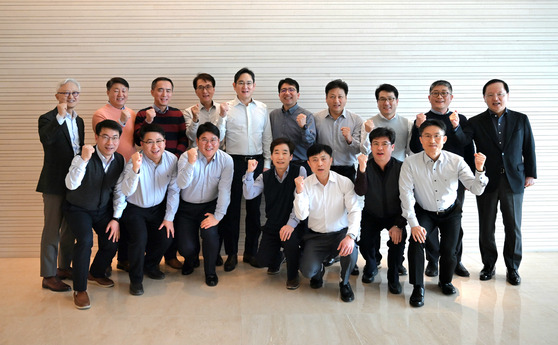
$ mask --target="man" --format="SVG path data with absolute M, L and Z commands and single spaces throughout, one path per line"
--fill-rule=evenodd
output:
M 304 237 L 304 247 L 300 265 L 300 272 L 306 277 L 311 278 L 310 286 L 315 289 L 322 287 L 325 270 L 323 262 L 328 256 L 341 256 L 340 291 L 340 297 L 345 302 L 350 302 L 354 300 L 354 295 L 349 280 L 350 274 L 356 263 L 358 255 L 358 248 L 354 242 L 359 238 L 361 215 L 361 208 L 352 183 L 349 179 L 335 172 L 330 170 L 333 161 L 332 154 L 332 148 L 326 145 L 315 144 L 307 150 L 308 162 L 313 174 L 305 179 L 301 175 L 295 179 L 296 189 L 294 208 L 296 217 L 301 220 L 308 218 L 308 233 Z
M 440 248 L 440 271 L 438 285 L 443 293 L 447 295 L 455 294 L 456 290 L 451 281 L 457 262 L 456 249 L 461 225 L 462 207 L 458 195 L 458 181 L 475 195 L 479 195 L 483 192 L 488 180 L 484 172 L 484 164 L 486 157 L 481 153 L 475 153 L 475 176 L 462 157 L 442 149 L 447 140 L 445 124 L 438 119 L 431 119 L 423 122 L 419 128 L 420 140 L 423 147 L 423 152 L 407 157 L 401 168 L 399 184 L 401 204 L 404 216 L 407 220 L 411 228 L 411 235 L 409 241 L 408 257 L 410 274 L 409 281 L 414 287 L 409 303 L 416 308 L 424 305 L 424 243 L 433 230 L 438 227 L 441 235 Z
M 270 114 L 270 120 L 273 139 L 282 138 L 287 138 L 295 144 L 295 148 L 293 154 L 293 163 L 307 168 L 306 162 L 307 162 L 306 152 L 309 147 L 314 144 L 316 137 L 316 128 L 314 118 L 311 112 L 299 106 L 297 102 L 300 96 L 298 82 L 290 78 L 286 78 L 279 81 L 278 86 L 279 98 L 283 107 L 273 110 Z
M 73 159 L 65 180 L 68 190 L 64 207 L 67 222 L 76 239 L 73 262 L 74 304 L 77 309 L 90 309 L 90 302 L 87 290 L 87 284 L 88 280 L 102 287 L 113 287 L 115 283 L 104 275 L 116 252 L 119 235 L 119 221 L 126 203 L 122 194 L 117 185 L 125 163 L 122 155 L 116 152 L 122 129 L 119 124 L 111 120 L 105 120 L 97 124 L 95 131 L 95 138 L 96 146 L 84 145 L 81 154 Z M 92 227 L 97 234 L 99 248 L 90 268 L 91 250 L 93 243 Z
M 155 123 L 162 127 L 165 131 L 166 145 L 166 149 L 178 157 L 185 152 L 188 146 L 188 140 L 186 134 L 186 127 L 184 117 L 181 111 L 168 105 L 172 97 L 174 89 L 173 83 L 171 79 L 164 77 L 159 77 L 154 79 L 151 85 L 151 94 L 154 99 L 154 104 L 150 107 L 140 110 L 137 114 L 135 122 L 135 141 L 136 145 L 140 146 L 139 130 L 145 124 Z M 176 241 L 173 242 L 165 254 L 165 263 L 169 266 L 175 269 L 180 269 L 183 265 L 177 258 L 176 254 L 177 248 Z
M 267 274 L 274 275 L 279 273 L 281 263 L 285 257 L 287 264 L 287 278 L 286 287 L 290 290 L 296 290 L 300 285 L 300 279 L 298 274 L 301 251 L 301 240 L 306 228 L 305 222 L 301 222 L 294 214 L 293 207 L 295 184 L 294 179 L 299 176 L 306 177 L 306 170 L 302 165 L 291 164 L 295 147 L 294 143 L 287 138 L 277 138 L 271 144 L 271 156 L 273 167 L 260 175 L 254 180 L 253 175 L 258 163 L 254 160 L 249 160 L 246 174 L 243 179 L 244 183 L 243 190 L 244 196 L 248 201 L 264 193 L 266 202 L 266 223 L 262 230 L 262 237 L 256 257 L 257 267 L 268 267 Z M 283 255 L 280 250 L 283 246 Z
M 199 73 L 193 80 L 193 86 L 196 94 L 200 102 L 184 110 L 184 115 L 186 126 L 186 133 L 190 143 L 190 147 L 195 147 L 197 130 L 200 124 L 207 122 L 211 122 L 219 128 L 221 133 L 220 141 L 223 140 L 225 133 L 225 126 L 226 122 L 222 119 L 225 116 L 224 107 L 214 102 L 213 98 L 215 91 L 215 85 L 216 85 L 214 77 L 206 73 Z
M 410 148 L 415 154 L 423 150 L 419 140 L 420 135 L 418 129 L 426 119 L 437 119 L 443 122 L 448 129 L 447 134 L 447 142 L 444 146 L 445 150 L 456 154 L 464 158 L 472 170 L 474 167 L 473 160 L 474 148 L 472 142 L 472 133 L 468 126 L 466 117 L 456 112 L 458 111 L 450 112 L 449 106 L 453 98 L 452 94 L 453 90 L 451 84 L 444 80 L 438 80 L 431 84 L 428 98 L 431 104 L 431 110 L 425 114 L 421 113 L 416 116 L 415 124 L 412 128 L 410 143 Z M 438 267 L 440 244 L 437 230 L 435 230 L 427 240 L 426 245 L 426 252 L 428 263 L 426 270 L 426 275 L 431 277 L 438 276 Z M 458 276 L 468 277 L 470 274 L 461 261 L 463 249 L 462 240 L 464 231 L 460 229 L 458 244 L 458 252 L 457 256 L 458 262 L 455 272 Z M 460 184 L 458 195 L 461 205 L 463 205 L 465 193 L 465 188 Z
M 38 130 L 44 153 L 43 166 L 36 190 L 43 194 L 44 214 L 44 225 L 41 239 L 40 262 L 40 274 L 43 278 L 41 287 L 56 291 L 68 291 L 72 288 L 60 280 L 71 278 L 70 266 L 73 253 L 74 237 L 63 216 L 62 208 L 66 192 L 64 177 L 70 166 L 73 157 L 79 153 L 84 143 L 84 121 L 75 113 L 75 108 L 79 102 L 80 86 L 75 79 L 67 79 L 59 83 L 55 96 L 59 104 L 52 110 L 40 116 L 38 123 Z M 58 255 L 58 248 L 60 244 L 60 255 Z
M 123 194 L 127 197 L 127 206 L 122 216 L 120 224 L 128 229 L 129 241 L 128 245 L 129 271 L 130 285 L 129 290 L 131 295 L 142 295 L 144 291 L 142 285 L 144 272 L 149 278 L 159 280 L 164 279 L 165 275 L 159 268 L 159 264 L 165 252 L 170 245 L 174 236 L 174 228 L 173 221 L 178 207 L 180 190 L 176 184 L 177 172 L 177 157 L 165 149 L 165 131 L 159 126 L 155 124 L 143 125 L 140 131 L 141 151 L 134 153 L 125 168 L 120 186 Z
M 253 175 L 256 179 L 262 171 L 270 168 L 270 153 L 269 148 L 272 140 L 272 136 L 267 106 L 259 101 L 253 100 L 252 95 L 256 86 L 254 72 L 247 68 L 242 68 L 235 74 L 233 86 L 237 97 L 223 106 L 226 113 L 226 149 L 233 159 L 234 163 L 234 174 L 231 192 L 231 202 L 224 218 L 220 225 L 220 230 L 225 246 L 225 251 L 228 256 L 224 266 L 225 271 L 231 271 L 235 269 L 237 262 L 242 192 L 242 177 L 246 171 L 248 160 L 253 159 L 258 160 L 258 165 Z M 247 263 L 253 262 L 257 251 L 260 232 L 260 211 L 261 195 L 251 200 L 246 200 L 246 234 L 243 261 Z
M 197 146 L 188 150 L 178 161 L 178 174 L 177 183 L 181 191 L 180 205 L 176 218 L 176 225 L 179 251 L 185 258 L 185 262 L 182 268 L 182 275 L 188 275 L 194 272 L 192 263 L 199 250 L 197 244 L 201 236 L 204 262 L 205 281 L 208 286 L 216 286 L 218 282 L 218 277 L 216 273 L 216 261 L 219 254 L 219 239 L 218 224 L 223 220 L 231 199 L 231 185 L 234 171 L 233 160 L 229 155 L 219 149 L 220 131 L 213 123 L 207 122 L 199 126 L 197 134 Z
M 396 132 L 388 127 L 377 127 L 370 134 L 370 138 L 373 158 L 369 160 L 367 155 L 362 154 L 358 157 L 359 163 L 355 185 L 356 195 L 365 196 L 365 201 L 361 224 L 361 238 L 359 244 L 360 251 L 366 262 L 363 272 L 362 282 L 368 284 L 374 282 L 374 277 L 378 273 L 376 255 L 380 247 L 380 233 L 384 228 L 389 230 L 388 253 L 388 271 L 387 275 L 389 291 L 394 294 L 400 294 L 402 290 L 399 280 L 399 268 L 402 264 L 406 237 L 405 227 L 407 222 L 402 215 L 401 204 L 399 196 L 399 178 L 402 163 L 392 156 L 396 143 Z
M 505 238 L 503 254 L 507 270 L 506 280 L 512 285 L 519 285 L 521 281 L 518 270 L 522 257 L 521 224 L 524 189 L 533 185 L 537 176 L 536 171 L 536 160 L 534 139 L 529 120 L 526 115 L 508 109 L 507 104 L 509 97 L 509 88 L 506 82 L 498 79 L 494 79 L 487 82 L 483 88 L 483 96 L 488 109 L 482 113 L 470 119 L 469 123 L 474 132 L 473 137 L 477 150 L 486 154 L 489 159 L 486 169 L 490 181 L 484 194 L 477 197 L 477 203 L 479 218 L 479 242 L 482 260 L 484 266 L 480 274 L 480 280 L 490 280 L 495 274 L 495 266 L 498 254 L 494 235 L 498 201 L 500 203 L 505 233 Z

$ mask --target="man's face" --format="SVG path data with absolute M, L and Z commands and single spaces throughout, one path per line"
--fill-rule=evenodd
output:
M 398 100 L 393 92 L 380 91 L 377 103 L 378 108 L 382 116 L 390 120 L 395 115 L 398 104 Z
M 319 178 L 326 177 L 329 175 L 330 168 L 333 160 L 331 156 L 324 151 L 323 151 L 318 154 L 310 157 L 309 156 L 308 163 L 313 173 Z
M 443 130 L 436 126 L 429 126 L 424 129 L 422 134 L 420 137 L 420 141 L 425 152 L 428 156 L 432 158 L 436 158 L 440 154 L 444 144 L 447 139 Z
M 196 94 L 200 100 L 201 103 L 204 104 L 210 103 L 212 102 L 215 91 L 214 87 L 210 81 L 203 80 L 198 78 L 196 88 Z
M 297 102 L 300 96 L 300 93 L 298 93 L 295 86 L 287 83 L 283 83 L 279 91 L 279 97 L 281 102 L 286 110 L 287 110 L 293 107 Z
M 497 82 L 489 85 L 486 89 L 484 97 L 484 100 L 490 110 L 499 115 L 501 115 L 505 111 L 509 97 L 509 95 L 506 91 L 503 84 L 501 82 Z
M 101 154 L 107 158 L 113 155 L 119 146 L 120 136 L 118 131 L 113 129 L 107 128 L 102 128 L 99 135 L 95 135 L 96 144 Z
M 380 137 L 373 139 L 371 143 L 372 153 L 374 160 L 378 165 L 382 166 L 386 164 L 391 158 L 392 153 L 394 149 L 394 144 L 391 143 L 388 137 Z
M 166 143 L 164 137 L 158 132 L 146 132 L 141 142 L 141 147 L 144 155 L 148 157 L 152 162 L 159 163 L 164 152 Z
M 432 89 L 428 98 L 431 104 L 431 108 L 439 112 L 443 113 L 447 112 L 448 109 L 453 97 L 448 87 L 443 85 L 438 85 Z
M 159 108 L 163 110 L 167 107 L 172 97 L 173 90 L 172 85 L 169 81 L 162 80 L 158 81 L 153 90 L 151 90 L 151 94 L 154 99 L 154 104 Z
M 128 97 L 128 88 L 122 84 L 118 83 L 114 83 L 111 87 L 107 92 L 110 104 L 114 106 L 115 108 L 122 109 L 125 105 L 127 101 Z
M 220 143 L 219 138 L 214 134 L 210 132 L 203 132 L 197 140 L 197 145 L 200 152 L 207 160 L 213 159 L 212 158 L 219 148 Z
M 329 91 L 326 97 L 326 102 L 328 106 L 330 114 L 339 115 L 343 112 L 347 101 L 346 95 L 343 89 L 339 88 L 334 88 Z
M 68 82 L 60 87 L 57 91 L 57 93 L 55 96 L 59 103 L 67 103 L 67 111 L 71 114 L 73 109 L 76 107 L 79 102 L 79 91 L 78 86 L 71 82 Z
M 286 144 L 280 144 L 276 145 L 271 153 L 271 159 L 276 169 L 286 169 L 289 165 L 294 155 L 290 152 L 289 146 Z
M 232 84 L 238 97 L 240 101 L 246 102 L 251 101 L 253 92 L 255 88 L 255 84 L 250 74 L 248 73 L 241 74 L 237 81 Z

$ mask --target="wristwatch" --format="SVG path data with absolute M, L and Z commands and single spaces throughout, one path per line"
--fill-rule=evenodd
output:
M 352 240 L 356 240 L 356 236 L 355 235 L 351 233 L 347 233 L 347 237 L 348 235 Z

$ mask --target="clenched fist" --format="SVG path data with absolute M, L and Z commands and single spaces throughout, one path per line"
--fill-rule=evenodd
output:
M 253 159 L 249 159 L 247 163 L 247 173 L 252 172 L 254 172 L 258 164 L 258 161 Z
M 81 158 L 85 161 L 87 162 L 88 161 L 91 159 L 93 152 L 94 154 L 95 148 L 91 145 L 83 145 L 82 149 Z
M 187 151 L 188 161 L 191 165 L 195 163 L 197 161 L 198 153 L 198 149 L 196 148 L 192 148 Z
M 364 122 L 365 130 L 367 133 L 371 133 L 374 128 L 375 128 L 373 120 L 370 118 Z
M 66 116 L 67 112 L 67 103 L 63 102 L 64 103 L 59 103 L 57 106 L 58 114 L 62 116 Z
M 341 132 L 345 139 L 348 144 L 351 144 L 352 142 L 351 129 L 348 127 L 341 127 Z
M 455 110 L 449 117 L 449 119 L 454 129 L 458 127 L 459 125 L 459 116 L 457 111 Z
M 303 192 L 304 186 L 304 178 L 303 176 L 299 176 L 294 180 L 296 188 L 296 193 L 299 194 Z
M 200 107 L 198 103 L 191 108 L 192 116 L 192 121 L 196 123 L 199 121 L 199 117 Z
M 127 122 L 131 117 L 131 115 L 129 111 L 125 109 L 121 110 L 120 120 L 121 124 L 125 125 Z
M 152 108 L 151 108 L 146 111 L 146 122 L 149 124 L 151 124 L 156 116 L 156 113 L 154 109 Z
M 142 160 L 143 156 L 140 152 L 135 152 L 131 157 L 132 165 L 132 169 L 137 175 L 142 164 Z
M 362 154 L 361 154 L 356 158 L 358 159 L 359 167 L 359 171 L 363 173 L 366 171 L 368 157 L 366 155 Z
M 421 125 L 426 119 L 426 115 L 424 113 L 420 113 L 416 115 L 416 125 L 418 129 Z
M 297 116 L 296 121 L 299 127 L 302 128 L 306 125 L 307 121 L 306 123 L 307 116 L 301 113 Z
M 475 166 L 477 171 L 483 171 L 484 169 L 484 164 L 486 160 L 486 156 L 483 154 L 479 152 L 480 153 L 475 153 L 474 156 Z
M 226 117 L 229 110 L 229 106 L 228 102 L 224 102 L 220 104 L 220 116 L 222 117 Z

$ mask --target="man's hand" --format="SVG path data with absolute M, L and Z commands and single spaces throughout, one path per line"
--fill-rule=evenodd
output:
M 421 243 L 425 243 L 426 235 L 426 229 L 422 227 L 420 225 L 418 226 L 412 227 L 411 230 L 412 237 L 416 242 Z
M 280 230 L 280 237 L 281 241 L 286 241 L 290 239 L 292 232 L 293 234 L 294 229 L 293 227 L 289 225 L 284 225 Z
M 226 117 L 229 110 L 229 106 L 228 102 L 224 102 L 220 104 L 220 115 L 222 118 Z
M 57 105 L 57 110 L 59 115 L 65 117 L 67 113 L 67 104 L 66 102 L 62 102 Z
M 200 107 L 198 103 L 191 108 L 192 116 L 192 121 L 196 123 L 199 121 L 199 117 Z
M 151 124 L 156 116 L 156 113 L 154 109 L 152 108 L 151 108 L 146 111 L 146 122 L 149 124 Z
M 207 213 L 205 214 L 206 218 L 201 222 L 200 227 L 203 229 L 208 229 L 217 225 L 219 222 L 212 213 Z
M 424 113 L 420 113 L 416 115 L 416 119 L 415 123 L 417 128 L 419 128 L 424 121 L 426 120 L 426 115 Z
M 367 133 L 371 133 L 372 131 L 375 127 L 373 120 L 370 118 L 364 122 L 365 130 Z
M 197 160 L 198 154 L 198 149 L 196 148 L 192 148 L 187 151 L 187 155 L 189 164 L 193 165 Z
M 526 188 L 534 185 L 535 183 L 535 178 L 531 177 L 526 177 L 525 179 L 525 183 L 524 187 Z
M 121 109 L 120 119 L 120 123 L 124 125 L 128 122 L 127 121 L 131 118 L 131 115 L 129 111 L 125 109 L 123 109 L 122 111 Z
M 174 226 L 172 221 L 164 220 L 163 221 L 158 230 L 162 230 L 164 226 L 165 229 L 166 227 L 167 237 L 168 238 L 174 237 Z
M 135 152 L 131 157 L 132 165 L 132 169 L 134 172 L 134 173 L 138 174 L 141 166 L 142 164 L 142 154 L 139 152 Z
M 366 155 L 362 154 L 360 154 L 357 158 L 358 160 L 359 166 L 359 170 L 362 174 L 363 173 L 366 171 L 367 166 L 367 162 L 368 158 Z
M 302 113 L 297 116 L 296 121 L 299 127 L 302 128 L 305 126 L 307 122 L 306 121 L 307 118 L 306 115 Z
M 110 234 L 109 235 L 108 239 L 112 241 L 113 242 L 118 242 L 119 238 L 119 222 L 113 219 L 108 224 L 105 232 Z
M 91 145 L 83 145 L 82 147 L 81 158 L 86 162 L 90 160 L 95 150 L 95 148 Z
M 299 176 L 294 179 L 294 180 L 296 188 L 296 193 L 299 194 L 303 192 L 304 186 L 304 178 L 303 176 Z
M 449 119 L 454 129 L 458 127 L 459 125 L 459 116 L 457 110 L 455 110 L 449 117 Z
M 349 127 L 341 127 L 341 131 L 346 141 L 349 145 L 352 143 L 352 139 L 351 130 Z
M 402 238 L 402 229 L 401 229 L 395 225 L 391 227 L 388 232 L 391 240 L 394 244 L 398 244 L 401 242 Z
M 247 173 L 252 172 L 254 172 L 258 164 L 258 161 L 253 159 L 249 159 L 247 163 Z
M 349 236 L 345 236 L 345 237 L 340 243 L 337 249 L 338 251 L 339 249 L 339 255 L 342 256 L 346 256 L 350 255 L 353 251 L 354 247 L 355 244 L 353 239 Z
M 479 152 L 474 154 L 474 158 L 475 166 L 476 170 L 479 171 L 479 172 L 484 170 L 484 164 L 486 160 L 486 156 L 483 154 Z

